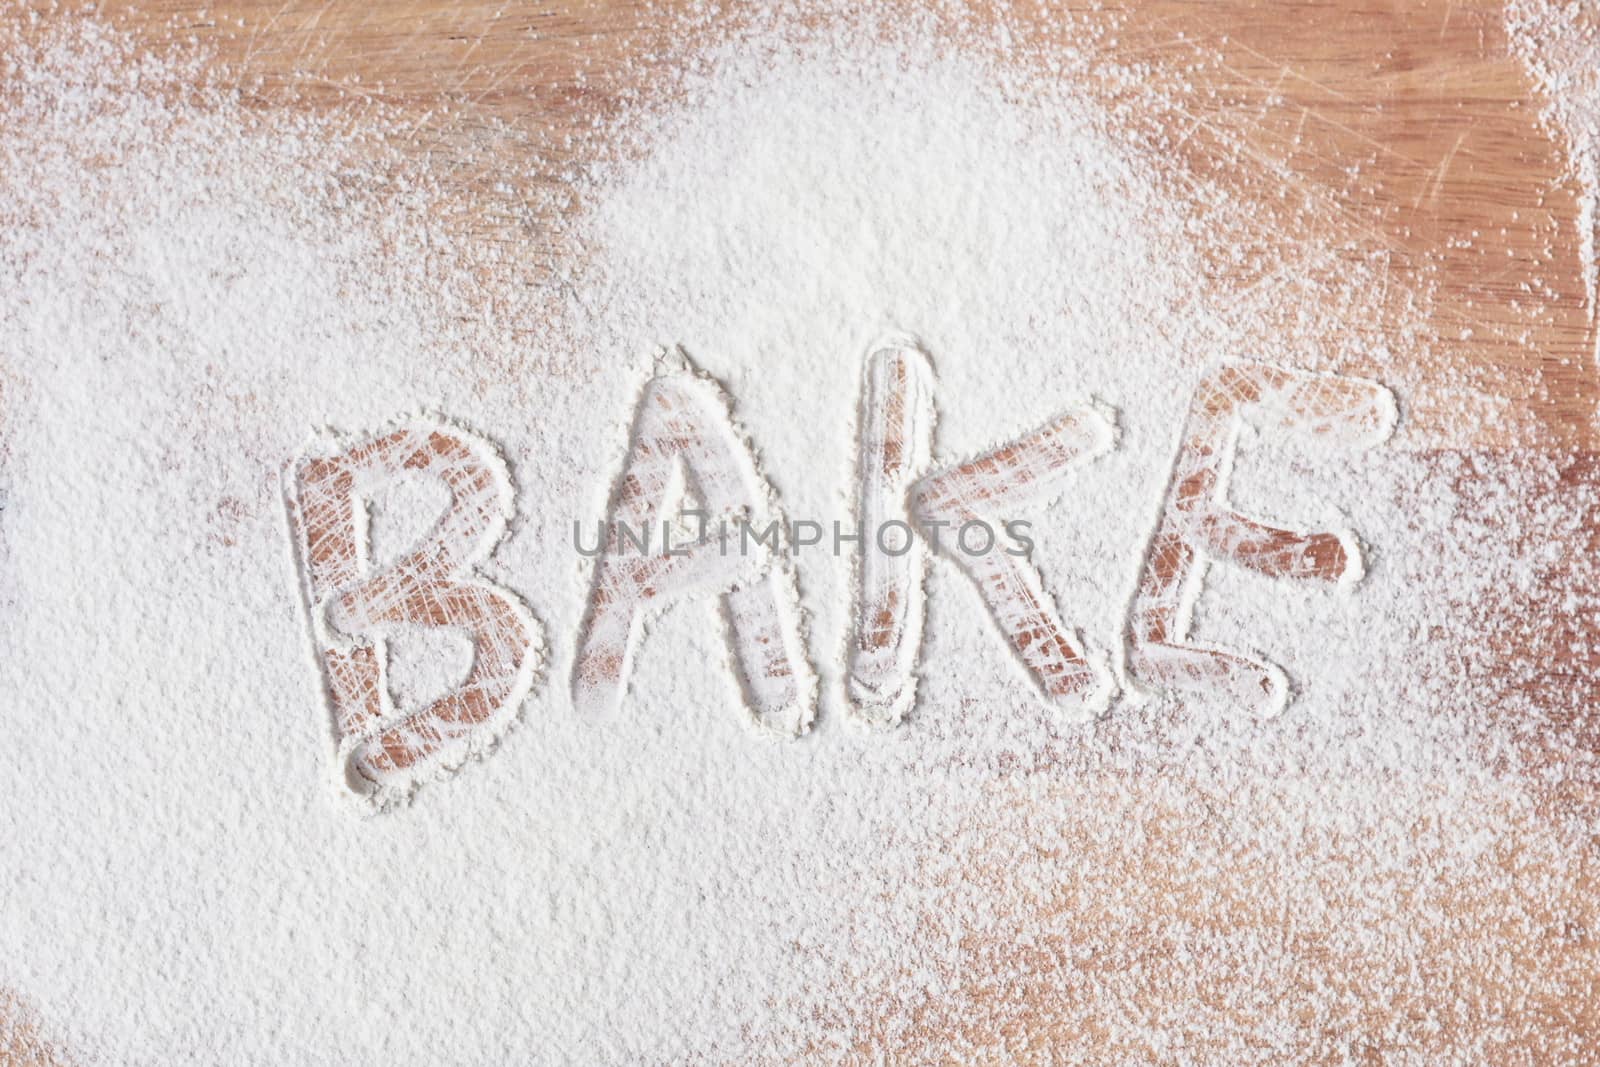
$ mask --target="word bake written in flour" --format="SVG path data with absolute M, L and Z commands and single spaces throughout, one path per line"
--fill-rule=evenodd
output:
M 998 635 L 1046 705 L 1074 719 L 1103 713 L 1122 688 L 1189 691 L 1221 697 L 1264 717 L 1280 711 L 1288 699 L 1288 679 L 1271 663 L 1188 639 L 1205 560 L 1226 560 L 1271 577 L 1331 583 L 1357 582 L 1364 573 L 1353 533 L 1280 529 L 1240 514 L 1225 502 L 1230 459 L 1242 424 L 1273 425 L 1343 447 L 1369 447 L 1386 439 L 1397 418 L 1393 396 L 1375 382 L 1250 363 L 1228 363 L 1206 376 L 1193 394 L 1158 522 L 1147 547 L 1121 638 L 1125 655 L 1120 679 L 1067 625 L 1029 555 L 990 539 L 982 552 L 939 532 L 1008 525 L 1003 516 L 1062 494 L 1075 471 L 1116 446 L 1112 416 L 1094 407 L 1069 410 L 973 459 L 934 466 L 935 381 L 929 359 L 913 339 L 894 335 L 869 349 L 862 389 L 856 493 L 859 530 L 898 525 L 916 534 L 890 549 L 871 537 L 854 538 L 854 608 L 844 668 L 850 713 L 865 723 L 890 727 L 914 705 L 925 607 L 927 550 L 947 559 L 971 580 Z M 491 746 L 531 689 L 542 657 L 541 630 L 518 596 L 475 575 L 506 529 L 514 495 L 508 469 L 495 447 L 446 423 L 413 421 L 354 444 L 337 439 L 307 453 L 290 468 L 287 496 L 305 600 L 329 703 L 340 778 L 355 792 L 382 804 Z M 593 551 L 593 573 L 569 681 L 578 710 L 613 708 L 623 701 L 649 616 L 686 597 L 711 596 L 744 706 L 755 722 L 785 737 L 804 733 L 815 716 L 818 682 L 807 654 L 791 548 L 774 535 L 731 554 L 710 528 L 791 530 L 720 385 L 677 351 L 662 354 L 635 407 L 628 444 Z M 387 679 L 389 637 L 416 627 L 452 630 L 470 637 L 474 654 L 465 678 L 449 693 L 415 708 L 396 708 Z M 451 501 L 431 530 L 405 555 L 380 567 L 371 560 L 366 503 L 394 481 L 416 474 L 445 486 Z M 651 553 L 629 531 L 679 528 Z

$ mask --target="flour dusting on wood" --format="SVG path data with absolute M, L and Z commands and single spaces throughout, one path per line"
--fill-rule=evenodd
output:
M 23 990 L 79 1063 L 1595 1062 L 1592 459 L 1555 452 L 1446 450 L 1407 433 L 1426 296 L 1379 301 L 1387 276 L 1359 257 L 1260 263 L 1246 283 L 1216 270 L 1259 191 L 1187 182 L 1088 89 L 1095 42 L 1051 65 L 1006 55 L 1003 24 L 948 41 L 867 12 L 798 24 L 773 11 L 679 58 L 672 83 L 638 96 L 599 124 L 605 160 L 567 173 L 574 203 L 547 278 L 446 222 L 450 176 L 400 164 L 380 107 L 354 122 L 255 108 L 198 58 L 141 55 L 114 28 L 71 21 L 6 39 L 0 88 L 0 984 Z M 1271 529 L 1360 532 L 1361 582 L 1305 581 L 1297 568 L 1195 563 L 1180 638 L 1275 665 L 1293 698 L 1262 719 L 1223 686 L 1092 699 L 1083 722 L 1039 699 L 1032 641 L 1016 639 L 960 566 L 860 569 L 851 553 L 808 552 L 769 562 L 764 584 L 712 568 L 714 593 L 608 621 L 595 671 L 575 670 L 596 587 L 634 589 L 574 549 L 573 523 L 592 531 L 623 496 L 670 513 L 697 487 L 656 448 L 711 447 L 668 419 L 633 429 L 640 398 L 708 404 L 722 504 L 844 520 L 954 500 L 916 483 L 966 456 L 979 489 L 1008 471 L 1008 510 L 1033 524 L 1030 592 L 1109 678 L 1141 674 L 1125 640 L 1195 396 L 1232 360 L 1314 380 L 1379 383 L 1402 415 L 1395 438 L 1349 450 L 1272 417 L 1239 428 L 1226 469 L 1227 512 Z M 437 411 L 473 429 L 439 445 L 491 494 L 468 524 L 481 549 L 451 579 L 526 602 L 527 651 L 490 662 L 497 702 L 487 715 L 366 720 L 414 730 L 366 780 L 392 772 L 409 802 L 363 818 L 329 788 L 327 709 L 320 702 L 280 475 L 328 427 L 370 441 L 409 412 Z M 472 493 L 373 492 L 361 511 L 369 565 L 343 622 L 395 604 L 367 586 Z M 480 661 L 452 643 L 400 640 L 361 699 L 428 708 Z M 1067 412 L 1117 411 L 1094 458 L 1062 475 L 1005 469 L 1005 444 Z M 915 336 L 932 402 L 876 424 L 860 416 L 863 375 L 878 394 L 893 362 L 862 364 L 883 337 Z M 915 582 L 880 664 L 849 636 L 866 607 Z M 657 355 L 681 345 L 703 374 L 652 391 Z M 1463 420 L 1504 400 L 1453 380 Z M 1381 423 L 1390 414 L 1376 385 L 1356 398 Z M 758 729 L 745 707 L 772 709 L 781 731 Z

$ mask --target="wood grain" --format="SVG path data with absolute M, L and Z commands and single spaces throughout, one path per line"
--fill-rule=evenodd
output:
M 1382 267 L 1385 309 L 1350 325 L 1402 361 L 1410 361 L 1423 385 L 1408 398 L 1407 433 L 1426 443 L 1590 448 L 1595 439 L 1594 321 L 1577 252 L 1578 185 L 1566 177 L 1562 148 L 1539 123 L 1541 103 L 1507 43 L 1499 4 L 1309 0 L 1272 4 L 1159 0 L 1139 5 L 1007 5 L 1018 55 L 1088 50 L 1086 69 L 1138 64 L 1146 95 L 1163 100 L 1147 134 L 1184 179 L 1234 190 L 1249 207 L 1246 233 L 1228 233 L 1223 271 L 1238 270 L 1238 249 L 1257 242 L 1262 258 L 1293 259 L 1297 250 L 1335 248 Z M 524 255 L 545 263 L 561 238 L 552 215 L 571 208 L 570 169 L 609 150 L 594 129 L 706 36 L 729 31 L 745 17 L 736 4 L 719 22 L 680 18 L 682 5 L 607 0 L 562 4 L 400 2 L 392 3 L 155 0 L 143 4 L 102 3 L 97 10 L 156 50 L 197 41 L 253 104 L 355 116 L 368 105 L 399 121 L 398 146 L 449 175 L 467 224 L 479 238 L 516 241 Z M 1464 423 L 1453 393 L 1475 388 L 1511 404 L 1489 427 Z M 1427 294 L 1422 336 L 1397 334 L 1399 301 Z M 994 18 L 988 4 L 951 5 L 951 23 Z M 1131 95 L 1127 78 L 1108 78 L 1098 88 L 1111 103 Z
M 69 1062 L 55 1045 L 41 1034 L 41 1027 L 34 1011 L 14 992 L 0 987 L 0 1067 L 69 1067 Z

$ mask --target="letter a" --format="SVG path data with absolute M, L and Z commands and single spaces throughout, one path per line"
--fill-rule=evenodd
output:
M 803 733 L 814 716 L 816 683 L 805 655 L 794 576 L 779 550 L 742 534 L 783 524 L 772 504 L 772 494 L 730 418 L 727 397 L 713 380 L 697 371 L 680 350 L 663 354 L 637 402 L 626 461 L 614 484 L 605 528 L 607 540 L 595 568 L 586 617 L 581 628 L 572 677 L 573 702 L 582 710 L 616 707 L 623 698 L 647 615 L 676 598 L 701 591 L 718 594 L 727 645 L 746 709 L 755 721 L 785 736 Z M 657 528 L 669 514 L 676 488 L 697 498 L 704 513 L 698 536 L 674 537 L 671 553 L 646 554 L 625 540 L 623 531 Z
M 294 465 L 288 488 L 288 504 L 312 631 L 317 641 L 344 783 L 379 803 L 405 795 L 424 775 L 456 767 L 469 756 L 487 751 L 529 692 L 540 659 L 538 626 L 524 605 L 508 591 L 473 577 L 473 566 L 487 557 L 503 534 L 512 511 L 513 486 L 503 460 L 492 446 L 447 425 L 421 422 L 404 425 L 366 442 L 308 455 Z M 467 677 L 456 689 L 416 710 L 396 710 L 390 696 L 385 636 L 405 627 L 457 629 L 472 640 L 475 654 Z M 369 558 L 365 503 L 388 483 L 411 472 L 437 478 L 450 490 L 450 507 L 415 547 L 391 565 L 375 570 Z

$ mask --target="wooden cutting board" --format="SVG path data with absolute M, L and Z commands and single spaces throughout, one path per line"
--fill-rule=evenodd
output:
M 1564 148 L 1539 121 L 1543 102 L 1508 46 L 1501 6 L 1489 0 L 1458 2 L 1158 0 L 1135 5 L 1070 5 L 1033 17 L 1012 9 L 1025 38 L 1097 50 L 1110 60 L 1148 64 L 1148 76 L 1175 104 L 1170 147 L 1176 165 L 1209 182 L 1261 190 L 1263 180 L 1330 204 L 1327 231 L 1311 234 L 1264 219 L 1259 239 L 1267 246 L 1323 241 L 1383 259 L 1395 289 L 1432 292 L 1426 349 L 1453 375 L 1465 373 L 1511 403 L 1505 418 L 1485 427 L 1458 424 L 1448 404 L 1412 397 L 1407 441 L 1418 448 L 1514 447 L 1576 453 L 1574 477 L 1590 477 L 1586 454 L 1600 447 L 1594 317 L 1580 255 L 1579 186 L 1566 175 Z M 503 185 L 495 160 L 541 161 L 543 193 L 560 192 L 566 166 L 599 148 L 591 131 L 672 56 L 673 4 L 615 0 L 560 3 L 334 0 L 109 0 L 97 11 L 154 48 L 198 40 L 254 106 L 350 115 L 377 106 L 408 130 L 396 143 L 451 172 L 465 225 L 483 238 L 518 241 L 538 263 L 560 249 L 539 214 L 562 200 Z M 12 1032 L 13 1048 L 0 1047 L 0 1064 L 47 1064 L 26 1023 L 11 1031 L 0 1019 L 0 1036 Z M 0 996 L 0 1015 L 23 1019 L 18 1003 Z M 1586 676 L 1586 665 L 1554 663 L 1552 669 Z M 42 25 L 66 16 L 41 2 Z M 1537 282 L 1556 293 L 1529 301 Z M 735 6 L 723 16 L 729 28 L 743 17 Z M 1106 84 L 1108 99 L 1127 91 L 1126 84 Z
M 1262 225 L 1262 242 L 1344 244 L 1386 258 L 1394 291 L 1429 289 L 1435 352 L 1514 403 L 1517 426 L 1536 425 L 1548 446 L 1589 448 L 1597 433 L 1594 328 L 1577 241 L 1578 185 L 1565 177 L 1565 151 L 1539 122 L 1543 104 L 1507 42 L 1501 6 L 1493 2 L 1157 2 L 1132 5 L 1069 4 L 1033 15 L 1007 4 L 1012 24 L 1041 47 L 1084 48 L 1111 61 L 1144 64 L 1149 82 L 1175 105 L 1167 123 L 1173 156 L 1196 177 L 1253 191 L 1265 210 L 1285 193 L 1320 198 L 1332 209 L 1321 233 Z M 404 121 L 403 150 L 428 155 L 435 169 L 452 169 L 465 214 L 481 236 L 514 238 L 537 255 L 557 239 L 530 214 L 562 202 L 504 182 L 495 160 L 535 161 L 552 189 L 573 159 L 602 150 L 589 131 L 682 51 L 681 0 L 649 5 L 626 0 L 575 3 L 421 2 L 151 0 L 136 6 L 112 0 L 98 10 L 156 48 L 197 40 L 253 104 L 349 115 L 367 102 Z M 1407 422 L 1416 441 L 1449 446 L 1502 442 L 1412 398 Z M 709 36 L 741 22 L 736 4 L 718 24 L 691 31 Z M 1557 293 L 1532 302 L 1526 288 L 1538 279 Z M 981 21 L 992 4 L 977 2 L 966 13 Z M 1105 95 L 1126 94 L 1126 86 L 1107 84 Z

